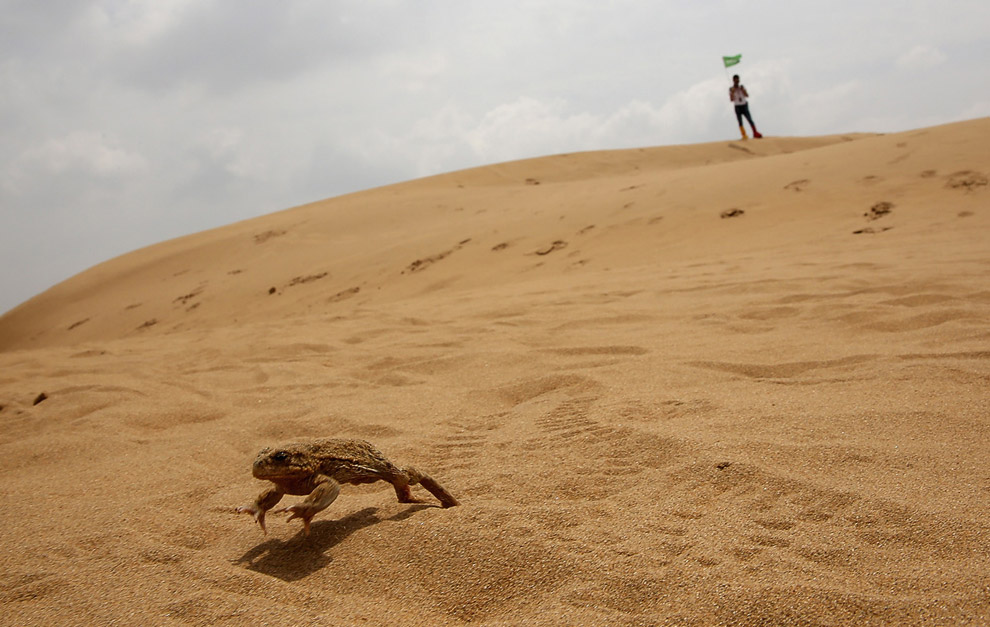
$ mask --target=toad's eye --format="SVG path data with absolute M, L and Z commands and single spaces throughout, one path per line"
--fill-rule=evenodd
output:
M 279 451 L 272 455 L 271 460 L 278 462 L 283 462 L 289 459 L 289 454 L 283 451 Z

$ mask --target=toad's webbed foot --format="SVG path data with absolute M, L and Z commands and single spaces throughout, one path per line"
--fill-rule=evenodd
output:
M 261 528 L 263 532 L 267 535 L 267 531 L 265 522 L 266 512 L 279 502 L 284 493 L 275 488 L 270 488 L 261 493 L 253 503 L 235 508 L 237 513 L 248 513 L 254 518 Z
M 265 534 L 267 534 L 266 526 L 265 522 L 266 510 L 261 509 L 255 502 L 247 505 L 235 508 L 237 513 L 248 513 L 255 519 Z
M 290 521 L 297 518 L 302 520 L 305 535 L 310 535 L 311 519 L 321 510 L 310 505 L 305 505 L 303 502 L 292 506 L 284 507 L 275 510 L 271 513 L 280 513 L 287 512 L 291 515 L 285 520 Z

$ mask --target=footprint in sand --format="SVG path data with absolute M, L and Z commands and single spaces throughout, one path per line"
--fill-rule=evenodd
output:
M 448 423 L 457 432 L 443 438 L 433 446 L 435 456 L 439 460 L 437 468 L 448 469 L 462 469 L 474 467 L 478 458 L 485 450 L 489 446 L 490 434 L 504 426 L 510 416 L 509 412 L 492 413 L 476 419 L 455 420 Z
M 877 229 L 878 228 L 869 227 L 853 231 L 853 234 L 875 234 L 884 232 L 892 229 L 893 227 L 888 226 Z
M 406 269 L 401 272 L 405 274 L 406 272 L 413 273 L 421 271 L 433 264 L 444 259 L 461 248 L 472 240 L 468 238 L 461 241 L 456 245 L 450 249 L 429 257 L 418 259 L 408 265 Z
M 973 171 L 966 170 L 957 172 L 949 176 L 945 187 L 953 189 L 962 189 L 966 191 L 973 191 L 981 187 L 985 187 L 989 184 L 987 176 L 981 173 Z
M 66 329 L 70 331 L 84 324 L 90 320 L 90 318 L 86 318 L 84 319 L 76 322 L 71 325 Z
M 549 254 L 557 250 L 560 250 L 567 247 L 567 242 L 562 240 L 556 240 L 551 244 L 547 247 L 536 250 L 533 254 L 544 256 Z
M 546 449 L 560 448 L 576 453 L 585 459 L 595 460 L 599 474 L 612 477 L 611 482 L 618 482 L 622 476 L 628 476 L 629 481 L 635 480 L 635 476 L 652 469 L 664 468 L 683 453 L 682 445 L 672 439 L 641 431 L 628 426 L 616 424 L 610 420 L 600 421 L 596 419 L 598 398 L 583 396 L 564 400 L 537 419 L 535 423 L 541 433 L 530 441 L 531 445 Z
M 732 208 L 721 212 L 719 216 L 723 219 L 736 217 L 744 215 L 744 210 L 736 208 Z
M 889 165 L 894 165 L 901 162 L 907 160 L 911 155 L 911 153 L 907 153 L 900 155 L 891 160 L 886 163 Z
M 882 201 L 873 205 L 868 212 L 862 214 L 869 220 L 876 220 L 891 213 L 894 206 L 892 202 Z
M 784 186 L 784 189 L 799 192 L 803 191 L 810 183 L 810 179 L 802 179 L 794 181 Z
M 183 306 L 187 305 L 189 301 L 193 299 L 202 293 L 203 287 L 201 286 L 189 293 L 178 297 L 173 300 L 173 304 L 178 304 Z
M 328 303 L 333 302 L 338 302 L 352 297 L 356 295 L 360 292 L 360 287 L 355 287 L 339 292 L 327 300 Z
M 578 398 L 563 402 L 537 420 L 536 424 L 543 433 L 532 441 L 542 446 L 558 447 L 572 450 L 578 448 L 597 453 L 596 461 L 609 468 L 602 473 L 612 476 L 641 473 L 644 469 L 633 460 L 616 452 L 624 448 L 620 445 L 635 435 L 631 429 L 604 424 L 592 418 L 590 410 L 595 401 L 589 398 Z
M 271 230 L 254 235 L 254 242 L 257 244 L 261 244 L 273 238 L 278 237 L 285 235 L 288 232 L 284 230 Z
M 290 287 L 307 283 L 321 279 L 327 276 L 329 272 L 324 272 L 320 273 L 306 276 L 298 276 L 293 278 L 287 286 Z
M 407 267 L 402 273 L 403 275 L 407 272 L 413 273 L 421 271 L 433 264 L 447 257 L 452 251 L 446 251 L 435 255 L 420 259 L 418 259 L 411 263 Z
M 873 221 L 881 218 L 891 213 L 894 206 L 892 202 L 882 201 L 873 205 L 870 210 L 863 214 L 868 221 Z M 874 234 L 883 232 L 889 230 L 894 227 L 887 226 L 882 228 L 868 227 L 854 231 L 853 234 Z

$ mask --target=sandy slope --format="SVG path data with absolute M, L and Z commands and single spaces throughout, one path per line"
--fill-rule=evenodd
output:
M 140 250 L 88 270 L 0 317 L 0 492 L 4 496 L 0 591 L 4 623 L 309 624 L 858 624 L 990 622 L 990 411 L 990 152 L 990 118 L 900 134 L 778 139 L 555 156 L 457 172 L 316 203 Z M 361 437 L 440 478 L 465 504 L 451 509 L 397 504 L 388 485 L 349 487 L 304 538 L 297 523 L 274 518 L 266 538 L 247 516 L 232 513 L 261 489 L 248 467 L 259 447 L 317 434 Z

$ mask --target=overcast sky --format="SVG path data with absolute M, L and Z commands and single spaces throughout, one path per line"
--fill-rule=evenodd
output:
M 734 139 L 738 136 L 721 56 L 742 54 L 742 63 L 729 71 L 741 73 L 756 124 L 765 135 L 813 135 L 860 131 L 895 131 L 990 115 L 990 3 L 985 0 L 779 0 L 529 0 L 0 0 L 0 313 L 98 262 L 152 243 L 344 193 L 471 166 L 563 152 Z

